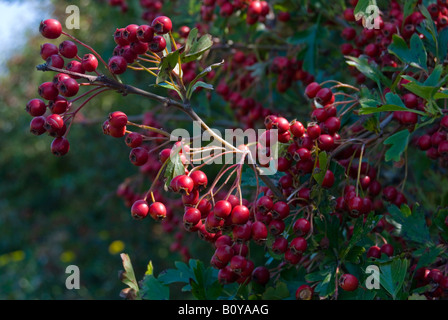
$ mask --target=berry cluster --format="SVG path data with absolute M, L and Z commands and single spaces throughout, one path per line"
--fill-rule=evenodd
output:
M 219 7 L 219 16 L 227 18 L 239 11 L 244 11 L 246 14 L 246 22 L 248 25 L 252 25 L 259 21 L 262 22 L 265 20 L 270 11 L 269 5 L 267 1 L 251 0 L 250 1 L 234 0 L 230 1 L 226 0 L 203 0 L 203 3 L 201 7 L 201 16 L 203 21 L 208 22 L 214 20 L 215 8 Z
M 277 90 L 281 93 L 283 93 L 292 86 L 294 81 L 301 81 L 305 86 L 313 82 L 314 82 L 314 76 L 306 71 L 302 69 L 303 61 L 299 61 L 294 58 L 290 58 L 282 56 L 278 56 L 273 59 L 270 67 L 270 71 L 274 74 L 278 75 L 276 86 Z
M 422 135 L 416 140 L 416 144 L 419 149 L 426 152 L 426 156 L 431 159 L 435 160 L 439 159 L 441 166 L 446 168 L 448 165 L 448 115 L 444 115 L 438 124 L 429 129 L 426 133 Z
M 30 132 L 36 135 L 41 135 L 47 132 L 51 136 L 55 137 L 51 145 L 51 149 L 52 153 L 58 156 L 65 155 L 69 150 L 70 146 L 66 137 L 70 128 L 67 124 L 68 122 L 72 123 L 75 116 L 79 109 L 72 111 L 73 104 L 79 98 L 68 99 L 77 95 L 80 88 L 79 77 L 75 75 L 71 75 L 64 73 L 58 73 L 51 81 L 43 83 L 38 87 L 38 93 L 41 99 L 36 98 L 29 101 L 26 106 L 26 110 L 33 118 L 30 124 Z M 93 53 L 88 53 L 80 57 L 78 51 L 78 47 L 73 41 L 65 40 L 58 45 L 50 43 L 46 43 L 41 46 L 40 54 L 46 65 L 54 68 L 67 70 L 71 73 L 84 74 L 87 72 L 96 72 L 98 65 L 97 57 Z M 48 39 L 57 39 L 63 34 L 60 22 L 54 19 L 48 19 L 41 22 L 39 29 L 42 35 Z M 63 59 L 69 59 L 68 63 Z

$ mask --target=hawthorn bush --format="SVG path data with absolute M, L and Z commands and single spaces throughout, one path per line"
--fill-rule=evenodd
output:
M 127 158 L 138 170 L 115 189 L 128 207 L 136 229 L 161 225 L 166 236 L 171 238 L 170 250 L 181 254 L 182 260 L 162 271 L 150 262 L 144 275 L 134 272 L 129 255 L 121 254 L 124 270 L 119 276 L 127 287 L 120 292 L 126 299 L 170 299 L 175 289 L 191 293 L 196 299 L 444 299 L 448 293 L 447 242 L 448 220 L 446 176 L 448 161 L 448 118 L 445 62 L 448 54 L 448 1 L 349 1 L 345 3 L 294 1 L 140 1 L 141 16 L 131 16 L 127 25 L 116 25 L 114 30 L 93 30 L 110 33 L 110 51 L 100 55 L 93 44 L 73 36 L 56 18 L 43 19 L 38 29 L 45 39 L 39 50 L 43 63 L 36 67 L 48 77 L 43 83 L 36 83 L 37 95 L 26 104 L 26 111 L 31 115 L 30 132 L 38 136 L 46 134 L 54 137 L 48 149 L 59 158 L 79 148 L 70 144 L 70 136 L 103 95 L 113 91 L 117 97 L 137 96 L 142 102 L 139 112 L 122 102 L 102 118 L 96 129 L 128 146 Z M 266 129 L 254 144 L 238 144 L 222 139 L 212 128 Z M 218 144 L 196 146 L 197 137 L 182 139 L 171 132 L 181 127 L 195 133 L 193 123 Z M 127 16 L 131 1 L 107 1 Z M 234 156 L 232 163 L 214 164 L 213 160 L 228 155 Z M 127 81 L 129 73 L 145 75 L 133 83 Z M 206 243 L 207 250 L 195 257 L 195 247 Z M 369 287 L 376 271 L 378 288 Z M 268 164 L 260 160 L 260 154 L 270 159 Z M 372 7 L 377 4 L 378 17 Z M 267 168 L 275 171 L 266 176 Z

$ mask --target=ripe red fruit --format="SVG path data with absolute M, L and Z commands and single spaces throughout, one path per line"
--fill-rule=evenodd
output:
M 140 147 L 143 141 L 143 136 L 140 134 L 136 132 L 130 132 L 126 137 L 125 142 L 128 147 L 133 148 Z
M 69 106 L 69 102 L 64 97 L 60 96 L 55 100 L 50 101 L 48 107 L 52 113 L 61 114 L 62 114 L 68 110 Z
M 153 20 L 151 26 L 154 30 L 155 33 L 160 34 L 165 34 L 171 31 L 172 29 L 172 23 L 171 19 L 165 16 L 159 16 Z
M 139 26 L 135 24 L 129 24 L 122 32 L 122 36 L 127 42 L 131 43 L 137 41 L 138 41 L 137 34 L 137 32 L 139 28 Z
M 381 253 L 383 253 L 390 257 L 393 256 L 394 252 L 394 247 L 390 244 L 383 244 L 381 247 Z
M 41 22 L 39 28 L 39 32 L 46 38 L 51 39 L 55 39 L 59 37 L 62 33 L 62 26 L 60 22 L 58 20 L 54 19 L 48 19 Z
M 64 125 L 64 121 L 62 117 L 60 115 L 56 114 L 52 114 L 46 117 L 46 121 L 44 126 L 46 130 L 56 130 L 61 129 Z
M 369 248 L 367 252 L 367 257 L 370 258 L 374 258 L 378 259 L 381 258 L 381 249 L 377 246 L 373 246 Z
M 353 291 L 357 289 L 359 284 L 359 283 L 358 279 L 354 276 L 350 274 L 343 274 L 340 278 L 339 280 L 339 284 L 342 289 L 346 291 Z
M 276 201 L 278 202 L 274 203 L 272 210 L 273 218 L 276 219 L 284 219 L 289 215 L 290 211 L 289 205 L 285 202 L 281 201 Z
M 314 290 L 308 285 L 301 285 L 296 291 L 295 298 L 296 296 L 296 300 L 311 300 L 313 296 Z
M 190 176 L 193 180 L 194 184 L 194 188 L 201 190 L 206 188 L 208 183 L 208 179 L 206 174 L 202 171 L 198 170 L 191 172 Z
M 230 269 L 237 274 L 241 274 L 242 271 L 246 268 L 246 264 L 247 262 L 246 258 L 240 255 L 235 255 L 231 258 L 230 263 Z
M 329 103 L 333 97 L 333 95 L 332 91 L 328 88 L 321 88 L 317 93 L 315 98 L 318 103 L 322 105 L 325 105 Z
M 234 207 L 231 213 L 231 220 L 232 224 L 241 225 L 246 223 L 249 219 L 250 214 L 249 210 L 246 206 L 242 205 L 238 205 Z
M 269 212 L 272 208 L 273 206 L 273 202 L 271 198 L 267 196 L 263 196 L 259 198 L 256 203 L 257 209 L 260 212 L 265 213 Z
M 110 125 L 111 126 L 115 127 L 120 128 L 126 125 L 128 120 L 127 116 L 124 112 L 118 111 L 116 111 L 111 113 L 110 112 L 108 120 Z
M 153 40 L 154 36 L 154 30 L 151 26 L 147 25 L 141 25 L 137 30 L 137 39 L 142 42 L 147 43 L 151 42 Z
M 201 219 L 201 213 L 198 209 L 194 208 L 189 208 L 189 209 L 185 211 L 183 218 L 183 222 L 186 227 L 190 227 L 194 226 L 199 223 L 199 222 Z
M 307 133 L 309 138 L 313 140 L 317 139 L 320 135 L 321 133 L 321 129 L 319 125 L 315 123 L 310 123 L 307 128 Z
M 323 134 L 318 137 L 318 148 L 324 151 L 330 151 L 333 149 L 334 145 L 334 137 L 328 134 Z
M 144 218 L 148 215 L 149 211 L 149 207 L 148 203 L 144 200 L 138 200 L 134 202 L 131 208 L 131 214 L 134 219 L 139 220 L 143 219 Z
M 150 50 L 155 53 L 157 53 L 163 51 L 166 47 L 166 40 L 161 36 L 155 36 L 151 42 L 149 44 L 149 50 Z
M 301 122 L 297 121 L 293 121 L 290 126 L 291 133 L 292 133 L 294 137 L 299 138 L 300 138 L 304 135 L 305 131 L 305 128 Z
M 121 74 L 125 72 L 127 68 L 127 61 L 121 56 L 114 56 L 110 58 L 108 62 L 108 66 L 111 72 L 115 74 Z
M 47 60 L 50 56 L 55 55 L 57 55 L 59 52 L 58 47 L 55 45 L 50 43 L 46 43 L 42 45 L 41 46 L 40 54 L 43 60 Z
M 71 97 L 76 95 L 77 94 L 79 90 L 79 86 L 78 82 L 74 79 L 70 77 L 63 80 L 58 83 L 57 88 L 62 96 L 67 97 Z
M 133 148 L 130 153 L 129 158 L 132 164 L 133 164 L 136 166 L 140 166 L 144 165 L 147 161 L 149 157 L 148 152 L 145 148 L 139 147 L 135 148 Z
M 359 216 L 363 211 L 363 202 L 362 198 L 358 196 L 353 196 L 355 197 L 350 198 L 348 202 L 348 206 L 349 212 L 352 217 L 359 217 Z
M 304 218 L 297 219 L 293 226 L 293 229 L 296 235 L 301 236 L 305 236 L 310 232 L 311 228 L 311 224 L 308 220 Z
M 78 49 L 75 43 L 69 40 L 64 40 L 66 41 L 61 42 L 59 46 L 59 52 L 63 57 L 71 59 L 77 56 L 78 50 Z
M 225 219 L 231 214 L 232 210 L 232 206 L 230 202 L 225 200 L 221 200 L 217 202 L 216 203 L 214 209 L 214 213 L 216 217 L 221 219 Z
M 316 82 L 312 82 L 307 86 L 305 90 L 305 94 L 308 98 L 312 99 L 316 97 L 317 94 L 321 89 L 320 85 Z
M 51 151 L 54 155 L 58 156 L 62 156 L 68 153 L 69 149 L 70 149 L 70 145 L 67 139 L 63 137 L 59 137 L 55 139 L 54 139 L 52 143 L 51 144 Z
M 234 254 L 232 247 L 228 245 L 224 245 L 220 246 L 216 249 L 214 254 L 219 261 L 226 265 L 229 263 Z
M 288 248 L 288 240 L 282 236 L 278 236 L 274 241 L 272 244 L 272 251 L 276 254 L 281 254 L 285 253 Z
M 264 285 L 268 283 L 270 279 L 270 274 L 269 270 L 265 267 L 264 266 L 260 266 L 256 268 L 255 268 L 252 273 L 252 280 L 261 285 Z
M 252 224 L 251 230 L 252 238 L 256 244 L 260 244 L 260 245 L 265 243 L 268 235 L 268 231 L 266 225 L 259 221 L 257 221 Z
M 164 204 L 160 202 L 155 202 L 151 204 L 149 208 L 149 213 L 151 217 L 155 220 L 159 221 L 164 219 L 166 216 L 166 212 L 167 214 L 166 208 Z
M 289 246 L 292 251 L 298 254 L 302 254 L 306 251 L 307 247 L 307 240 L 302 237 L 296 237 L 291 241 L 290 246 Z
M 30 123 L 30 132 L 35 135 L 41 135 L 46 132 L 45 126 L 46 120 L 47 119 L 43 116 L 37 116 L 32 119 Z
M 189 195 L 193 190 L 194 188 L 194 182 L 192 178 L 186 175 L 177 176 L 180 177 L 176 179 L 176 189 L 181 193 Z
M 295 265 L 299 263 L 302 258 L 302 254 L 296 252 L 289 248 L 285 251 L 284 256 L 285 261 L 289 263 L 290 264 Z
M 44 115 L 46 111 L 46 105 L 42 100 L 38 99 L 33 99 L 29 101 L 28 102 L 26 106 L 26 110 L 31 116 L 36 117 Z
M 444 130 L 448 130 L 448 115 L 445 115 L 441 120 L 440 125 Z
M 58 97 L 59 93 L 59 92 L 55 85 L 51 82 L 45 82 L 40 85 L 38 89 L 38 93 L 43 99 L 48 100 L 54 100 Z
M 81 64 L 82 68 L 86 71 L 89 72 L 93 72 L 97 69 L 98 65 L 98 61 L 96 57 L 92 54 L 85 54 L 82 59 Z
M 322 183 L 322 187 L 327 189 L 332 187 L 335 181 L 335 178 L 333 172 L 331 170 L 327 170 L 326 174 L 325 175 Z

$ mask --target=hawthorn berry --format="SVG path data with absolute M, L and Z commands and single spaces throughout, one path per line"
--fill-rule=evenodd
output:
M 166 208 L 164 204 L 160 202 L 155 202 L 151 204 L 149 208 L 149 213 L 151 217 L 155 220 L 159 221 L 165 219 L 167 212 Z
M 134 219 L 139 220 L 143 219 L 144 218 L 148 215 L 149 211 L 149 207 L 148 203 L 144 200 L 138 200 L 134 202 L 131 208 L 131 214 Z
M 158 17 L 152 21 L 151 26 L 154 30 L 154 32 L 160 35 L 160 34 L 164 34 L 169 33 L 172 29 L 172 23 L 171 19 L 165 16 L 160 16 Z
M 75 43 L 69 40 L 65 40 L 59 44 L 59 52 L 62 56 L 66 58 L 71 59 L 76 57 L 78 52 L 78 49 Z
M 62 156 L 68 153 L 69 149 L 70 149 L 70 145 L 67 139 L 63 137 L 58 137 L 52 141 L 51 146 L 51 151 L 54 155 L 58 156 Z
M 46 38 L 51 39 L 55 39 L 59 37 L 62 33 L 62 26 L 60 22 L 58 20 L 54 19 L 46 19 L 48 20 L 43 20 L 40 24 L 39 28 L 39 32 Z
M 130 153 L 129 158 L 132 164 L 133 164 L 136 166 L 140 166 L 144 165 L 147 161 L 149 157 L 148 152 L 145 148 L 141 147 L 135 147 L 137 148 L 133 148 Z
M 28 102 L 26 106 L 26 110 L 31 116 L 36 117 L 44 115 L 46 111 L 47 106 L 46 106 L 45 102 L 39 99 L 33 99 L 29 101 Z
M 41 135 L 47 131 L 45 127 L 46 119 L 44 116 L 37 116 L 33 118 L 30 123 L 30 132 L 35 135 Z
M 357 289 L 358 287 L 359 282 L 357 278 L 353 275 L 349 274 L 343 274 L 339 279 L 339 285 L 343 290 L 348 291 L 353 291 Z
M 314 292 L 314 290 L 308 285 L 302 285 L 297 289 L 295 294 L 296 300 L 311 300 L 313 296 Z
M 89 53 L 84 55 L 81 62 L 81 65 L 84 70 L 88 72 L 93 72 L 97 69 L 98 65 L 98 61 L 96 57 L 92 54 Z
M 70 97 L 74 96 L 78 93 L 79 89 L 79 85 L 77 81 L 73 78 L 70 77 L 63 80 L 58 83 L 57 88 L 61 95 L 65 97 Z
M 232 224 L 238 225 L 242 225 L 246 223 L 249 219 L 250 214 L 249 210 L 246 206 L 242 205 L 236 205 L 232 210 L 231 214 L 231 218 Z
M 166 47 L 166 40 L 161 36 L 154 36 L 154 37 L 152 40 L 149 44 L 149 50 L 150 50 L 155 53 L 157 53 L 163 51 Z
M 115 74 L 121 74 L 125 72 L 127 68 L 127 62 L 123 57 L 119 56 L 114 56 L 109 59 L 108 66 L 111 72 Z

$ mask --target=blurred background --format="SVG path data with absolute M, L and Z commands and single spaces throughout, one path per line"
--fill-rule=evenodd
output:
M 173 265 L 173 261 L 182 259 L 182 255 L 169 251 L 175 235 L 166 235 L 160 225 L 150 220 L 136 221 L 132 219 L 128 208 L 116 194 L 117 188 L 126 177 L 137 174 L 138 170 L 130 164 L 128 158 L 129 150 L 122 139 L 115 139 L 103 135 L 101 125 L 109 112 L 126 108 L 130 114 L 137 114 L 143 110 L 151 110 L 151 103 L 131 96 L 123 98 L 113 92 L 103 95 L 88 105 L 85 114 L 91 121 L 89 125 L 75 124 L 70 132 L 71 151 L 62 158 L 57 158 L 50 153 L 51 136 L 44 135 L 36 137 L 29 133 L 30 116 L 25 111 L 25 105 L 30 99 L 38 97 L 37 88 L 40 83 L 51 81 L 53 74 L 36 71 L 36 65 L 41 64 L 40 45 L 46 42 L 58 43 L 63 40 L 48 41 L 39 35 L 38 28 L 41 20 L 48 18 L 66 19 L 65 7 L 74 4 L 80 7 L 81 29 L 69 32 L 93 47 L 108 61 L 114 47 L 113 34 L 116 28 L 133 23 L 142 24 L 140 8 L 137 1 L 129 1 L 129 11 L 124 15 L 119 8 L 108 6 L 106 1 L 66 1 L 34 0 L 30 1 L 0 1 L 0 58 L 0 151 L 0 299 L 119 299 L 120 290 L 126 287 L 118 280 L 118 271 L 122 269 L 120 253 L 125 252 L 130 255 L 138 280 L 143 277 L 148 261 L 153 260 L 155 274 Z M 73 264 L 81 269 L 81 290 L 65 289 L 66 267 Z M 131 83 L 144 83 L 144 79 L 130 73 L 123 78 Z M 200 247 L 196 250 L 207 257 L 210 247 Z M 179 298 L 174 291 L 172 298 Z

